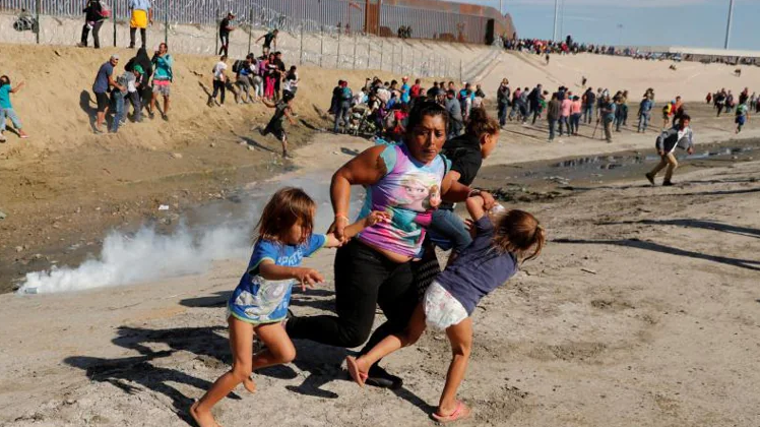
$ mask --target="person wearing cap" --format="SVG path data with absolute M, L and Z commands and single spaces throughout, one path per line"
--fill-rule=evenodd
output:
M 143 85 L 143 77 L 145 72 L 142 66 L 137 64 L 132 67 L 131 76 L 128 76 L 127 85 L 128 96 L 133 108 L 133 113 L 132 117 L 134 122 L 142 122 L 142 109 L 141 92 Z
M 232 11 L 229 11 L 226 17 L 221 21 L 219 29 L 219 35 L 221 43 L 221 47 L 218 55 L 228 55 L 229 39 L 230 32 L 232 32 L 235 28 L 231 25 L 231 21 L 236 17 Z
M 97 100 L 97 107 L 96 122 L 94 128 L 96 134 L 103 134 L 102 126 L 105 121 L 106 114 L 110 101 L 108 95 L 109 91 L 112 87 L 119 90 L 123 89 L 113 78 L 114 67 L 118 65 L 119 60 L 119 56 L 115 54 L 110 57 L 109 61 L 101 65 L 96 76 L 96 78 L 92 88 Z
M 146 32 L 148 25 L 153 23 L 153 12 L 151 2 L 150 0 L 129 0 L 129 8 L 131 17 L 130 22 L 130 43 L 129 48 L 135 48 L 136 30 L 140 28 L 142 47 L 145 48 L 147 43 Z

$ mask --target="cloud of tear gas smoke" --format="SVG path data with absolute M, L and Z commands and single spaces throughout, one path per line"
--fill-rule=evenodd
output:
M 49 293 L 75 291 L 103 287 L 124 285 L 192 274 L 200 274 L 208 271 L 213 261 L 227 259 L 245 259 L 251 253 L 252 228 L 259 219 L 259 214 L 274 189 L 255 199 L 245 215 L 249 218 L 238 218 L 234 225 L 227 224 L 207 226 L 198 230 L 192 230 L 182 226 L 170 235 L 161 235 L 152 228 L 146 226 L 132 236 L 113 232 L 105 238 L 101 253 L 97 258 L 86 261 L 76 268 L 66 267 L 27 274 L 18 293 Z M 325 232 L 332 221 L 332 210 L 329 201 L 328 184 L 305 179 L 301 179 L 287 184 L 301 187 L 313 197 L 319 206 L 315 226 L 315 232 Z M 223 216 L 216 212 L 213 217 L 218 218 Z M 358 187 L 354 193 L 364 193 Z

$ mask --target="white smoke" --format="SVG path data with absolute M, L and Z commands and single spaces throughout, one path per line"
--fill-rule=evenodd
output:
M 152 228 L 143 228 L 132 237 L 113 232 L 106 237 L 100 257 L 86 261 L 76 268 L 55 268 L 49 271 L 28 273 L 18 293 L 50 293 L 83 290 L 102 287 L 123 285 L 191 274 L 197 274 L 205 272 L 214 260 L 237 258 L 241 259 L 250 254 L 250 230 L 221 227 L 209 230 L 196 237 L 186 228 L 182 227 L 170 235 L 160 235 Z
M 214 260 L 235 259 L 244 259 L 251 254 L 252 229 L 269 197 L 275 191 L 264 191 L 245 212 L 245 217 L 234 226 L 225 224 L 208 226 L 203 230 L 194 232 L 182 226 L 170 235 L 161 235 L 150 227 L 144 227 L 132 236 L 112 231 L 105 239 L 99 258 L 88 260 L 75 268 L 70 267 L 54 268 L 49 271 L 33 272 L 27 274 L 18 292 L 28 294 L 66 292 L 113 286 L 118 286 L 206 272 Z M 303 188 L 316 202 L 318 206 L 314 232 L 325 233 L 333 218 L 329 195 L 329 184 L 316 177 L 304 177 L 291 180 L 278 186 L 290 185 Z M 354 187 L 351 192 L 356 197 L 352 203 L 352 212 L 358 211 L 365 192 L 358 187 Z M 220 212 L 217 207 L 204 214 L 213 220 L 229 216 L 229 212 Z

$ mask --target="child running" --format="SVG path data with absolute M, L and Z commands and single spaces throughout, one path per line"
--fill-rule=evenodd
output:
M 228 319 L 231 350 L 233 354 L 233 368 L 217 379 L 203 397 L 191 406 L 190 414 L 201 427 L 218 427 L 211 412 L 212 407 L 242 382 L 249 392 L 255 392 L 256 386 L 250 376 L 253 371 L 278 364 L 288 363 L 295 358 L 296 351 L 281 322 L 286 318 L 293 283 L 300 283 L 303 290 L 323 281 L 323 276 L 315 269 L 300 267 L 302 259 L 310 256 L 323 247 L 338 247 L 342 243 L 332 234 L 312 234 L 316 209 L 316 203 L 301 189 L 288 187 L 277 191 L 267 204 L 257 226 L 258 233 L 249 265 L 228 302 Z M 347 237 L 352 237 L 365 228 L 389 219 L 386 213 L 374 212 L 367 217 L 346 228 Z M 266 345 L 266 349 L 254 355 L 252 350 L 254 334 Z
M 735 117 L 735 122 L 737 126 L 735 133 L 737 134 L 741 132 L 742 128 L 746 123 L 749 117 L 749 109 L 747 105 L 746 101 L 738 105 L 736 110 Z
M 283 121 L 286 117 L 292 126 L 296 124 L 292 117 L 292 109 L 291 104 L 293 96 L 289 91 L 283 94 L 282 99 L 275 104 L 265 98 L 261 101 L 269 108 L 274 108 L 275 112 L 265 128 L 260 130 L 261 135 L 265 136 L 271 133 L 282 143 L 282 158 L 290 158 L 288 151 L 287 139 L 287 135 L 283 126 Z
M 445 330 L 452 348 L 453 355 L 437 410 L 431 415 L 436 421 L 444 423 L 456 421 L 468 417 L 471 410 L 456 398 L 458 388 L 464 377 L 472 345 L 472 315 L 479 301 L 485 296 L 505 282 L 517 272 L 519 261 L 532 259 L 539 255 L 544 245 L 545 233 L 538 220 L 528 213 L 520 210 L 511 210 L 494 218 L 494 223 L 485 211 L 483 197 L 476 195 L 467 200 L 467 208 L 474 221 L 473 227 L 477 234 L 471 244 L 460 253 L 459 257 L 432 282 L 414 313 L 406 330 L 401 334 L 388 336 L 365 355 L 358 358 L 346 357 L 350 375 L 360 386 L 364 385 L 368 370 L 375 362 L 397 350 L 415 343 L 428 325 L 439 330 Z

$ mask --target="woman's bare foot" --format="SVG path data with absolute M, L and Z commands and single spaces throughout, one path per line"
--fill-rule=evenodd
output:
M 243 381 L 244 388 L 251 393 L 255 393 L 256 391 L 256 384 L 250 376 Z
M 196 401 L 191 407 L 189 412 L 192 417 L 195 421 L 200 427 L 220 427 L 216 422 L 212 415 L 210 411 L 203 412 L 198 410 L 199 401 Z

